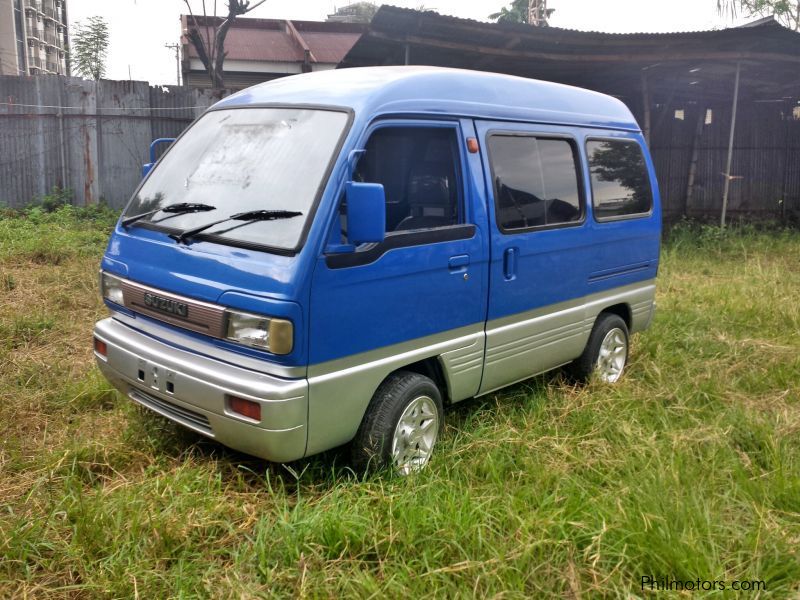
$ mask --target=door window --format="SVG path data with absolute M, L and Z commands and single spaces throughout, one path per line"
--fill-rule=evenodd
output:
M 390 126 L 378 129 L 373 133 L 357 166 L 353 178 L 357 181 L 383 184 L 386 197 L 386 233 L 429 229 L 452 226 L 463 222 L 463 204 L 460 191 L 458 148 L 456 129 L 440 127 L 398 127 Z
M 579 222 L 583 219 L 583 204 L 578 172 L 578 160 L 575 146 L 570 140 L 519 135 L 493 134 L 488 139 L 489 156 L 494 184 L 497 221 L 500 229 L 505 232 L 564 225 Z

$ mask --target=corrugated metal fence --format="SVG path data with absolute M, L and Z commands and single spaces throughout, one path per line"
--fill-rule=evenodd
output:
M 141 166 L 147 160 L 150 142 L 157 137 L 175 137 L 220 96 L 210 92 L 170 86 L 151 87 L 147 82 L 102 80 L 98 82 L 52 76 L 21 77 L 0 75 L 0 206 L 21 207 L 49 193 L 55 186 L 72 190 L 75 204 L 88 205 L 103 201 L 116 208 L 122 208 L 140 180 Z
M 731 118 L 731 106 L 709 108 L 695 104 L 678 109 L 674 107 L 661 107 L 652 114 L 651 148 L 662 197 L 664 215 L 667 220 L 676 220 L 683 216 L 718 220 L 721 210 Z M 739 105 L 734 143 L 728 216 L 734 221 L 738 218 L 797 221 L 800 216 L 800 125 L 794 105 L 789 103 L 762 103 L 743 100 Z
M 53 76 L 26 77 L 0 76 L 0 204 L 19 208 L 50 192 L 54 186 L 71 189 L 78 206 L 104 201 L 114 208 L 122 208 L 139 182 L 141 165 L 147 161 L 149 143 L 157 137 L 175 137 L 218 97 L 207 90 L 192 90 L 181 87 L 150 87 L 146 82 L 67 79 Z M 682 108 L 657 106 L 652 113 L 651 145 L 667 220 L 676 220 L 683 216 L 718 219 L 721 208 L 731 107 L 707 107 L 694 104 Z M 779 103 L 757 103 L 744 100 L 740 104 L 734 150 L 729 216 L 796 221 L 800 215 L 800 125 L 794 105 Z

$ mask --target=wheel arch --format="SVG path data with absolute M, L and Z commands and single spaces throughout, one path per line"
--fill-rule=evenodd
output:
M 387 375 L 384 380 L 393 374 L 402 371 L 407 371 L 414 372 L 427 377 L 432 380 L 439 390 L 444 404 L 450 403 L 450 395 L 448 383 L 443 364 L 440 356 L 431 356 L 426 358 L 397 368 Z
M 624 321 L 629 331 L 631 330 L 632 324 L 632 311 L 630 305 L 626 303 L 618 303 L 604 308 L 598 313 L 597 318 L 598 318 L 605 313 L 618 315 Z

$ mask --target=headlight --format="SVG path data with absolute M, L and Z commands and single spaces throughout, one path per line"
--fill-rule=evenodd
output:
M 238 343 L 266 350 L 275 354 L 289 354 L 293 347 L 293 326 L 291 321 L 236 311 L 227 310 L 227 324 L 226 339 Z
M 117 277 L 101 271 L 100 280 L 101 293 L 103 298 L 119 305 L 124 305 L 124 296 L 122 286 L 122 280 Z

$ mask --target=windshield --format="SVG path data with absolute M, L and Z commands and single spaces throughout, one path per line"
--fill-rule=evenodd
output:
M 136 225 L 148 224 L 174 230 L 186 230 L 224 219 L 241 212 L 256 210 L 296 211 L 302 214 L 292 219 L 258 221 L 249 223 L 221 223 L 205 230 L 202 234 L 219 236 L 215 241 L 245 242 L 278 249 L 294 249 L 299 246 L 302 234 L 331 159 L 348 121 L 348 115 L 340 111 L 286 108 L 239 108 L 208 112 L 182 136 L 160 162 L 125 210 L 124 218 L 152 212 L 136 221 Z M 214 210 L 198 212 L 165 212 L 156 210 L 184 202 L 210 205 Z

